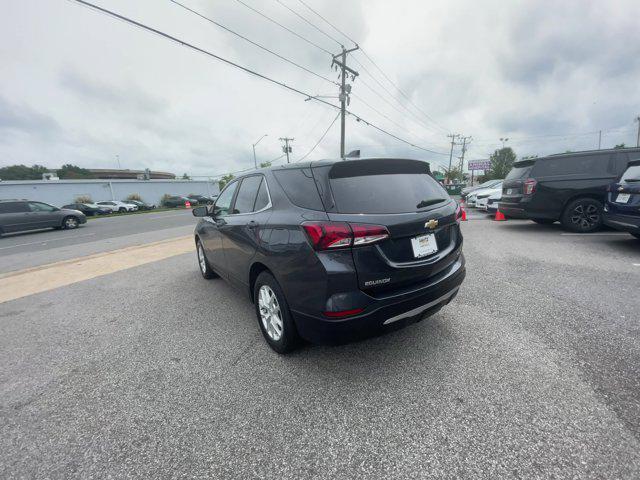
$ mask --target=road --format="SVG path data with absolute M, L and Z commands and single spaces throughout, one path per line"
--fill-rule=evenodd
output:
M 175 237 L 192 233 L 197 220 L 192 215 L 190 210 L 176 210 L 154 213 L 148 213 L 99 218 L 91 218 L 77 230 L 44 230 L 6 235 L 0 238 L 0 273 L 12 271 L 77 257 Z
M 307 346 L 287 357 L 274 354 L 262 340 L 251 303 L 221 280 L 202 280 L 192 253 L 178 254 L 31 295 L 0 303 L 0 453 L 1 478 L 345 478 L 640 478 L 640 350 L 639 333 L 640 241 L 614 232 L 587 236 L 564 235 L 559 226 L 542 226 L 522 221 L 494 222 L 475 214 L 463 225 L 468 276 L 457 298 L 438 314 L 415 325 L 387 335 L 339 347 Z M 157 242 L 157 229 L 140 235 Z

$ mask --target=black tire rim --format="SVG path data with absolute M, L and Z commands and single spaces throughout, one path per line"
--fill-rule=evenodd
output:
M 573 209 L 570 222 L 584 230 L 591 229 L 599 223 L 600 217 L 599 211 L 596 205 L 592 204 L 579 204 Z

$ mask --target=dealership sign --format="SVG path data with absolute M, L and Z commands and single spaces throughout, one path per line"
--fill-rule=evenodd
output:
M 471 170 L 487 170 L 491 169 L 491 161 L 489 160 L 482 160 L 480 161 L 472 161 L 468 163 L 468 169 Z

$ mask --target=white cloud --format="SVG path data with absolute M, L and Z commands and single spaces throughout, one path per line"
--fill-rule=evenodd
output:
M 115 167 L 117 154 L 124 168 L 149 168 L 198 175 L 213 175 L 249 167 L 253 164 L 251 145 L 264 133 L 270 134 L 256 147 L 260 161 L 281 155 L 279 136 L 295 136 L 293 159 L 303 155 L 313 146 L 335 116 L 335 112 L 226 65 L 66 0 L 10 2 L 0 22 L 0 59 L 4 69 L 0 81 L 0 165 L 41 163 L 53 167 L 70 162 L 86 167 Z M 524 1 L 518 2 L 339 0 L 304 0 L 357 41 L 425 113 L 447 128 L 476 137 L 468 155 L 481 158 L 496 147 L 498 137 L 508 136 L 519 155 L 596 147 L 597 134 L 563 137 L 538 137 L 547 134 L 583 133 L 604 129 L 604 146 L 634 142 L 633 117 L 640 112 L 640 31 L 637 27 L 640 5 L 637 1 Z M 335 87 L 263 52 L 167 1 L 96 0 L 100 4 L 313 94 L 336 94 Z M 201 12 L 323 75 L 336 79 L 328 56 L 233 1 L 180 0 Z M 416 111 L 412 116 L 357 64 L 362 76 L 354 82 L 351 109 L 395 134 L 433 149 L 448 151 L 445 133 Z M 364 154 L 408 156 L 439 162 L 447 160 L 401 144 L 350 118 L 347 125 L 347 148 L 361 148 Z M 243 0 L 332 52 L 339 46 L 272 0 Z M 309 158 L 335 157 L 338 153 L 339 125 L 339 121 Z M 296 0 L 282 0 L 334 37 L 340 36 Z M 361 54 L 354 56 L 392 92 L 393 88 Z M 386 102 L 373 94 L 363 83 L 385 94 Z M 393 120 L 387 120 L 361 102 L 360 98 Z M 405 98 L 394 92 L 406 107 Z

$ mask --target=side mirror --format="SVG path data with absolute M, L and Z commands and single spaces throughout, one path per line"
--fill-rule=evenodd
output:
M 192 212 L 193 216 L 198 217 L 204 217 L 209 216 L 209 212 L 206 206 L 197 206 L 192 209 Z

